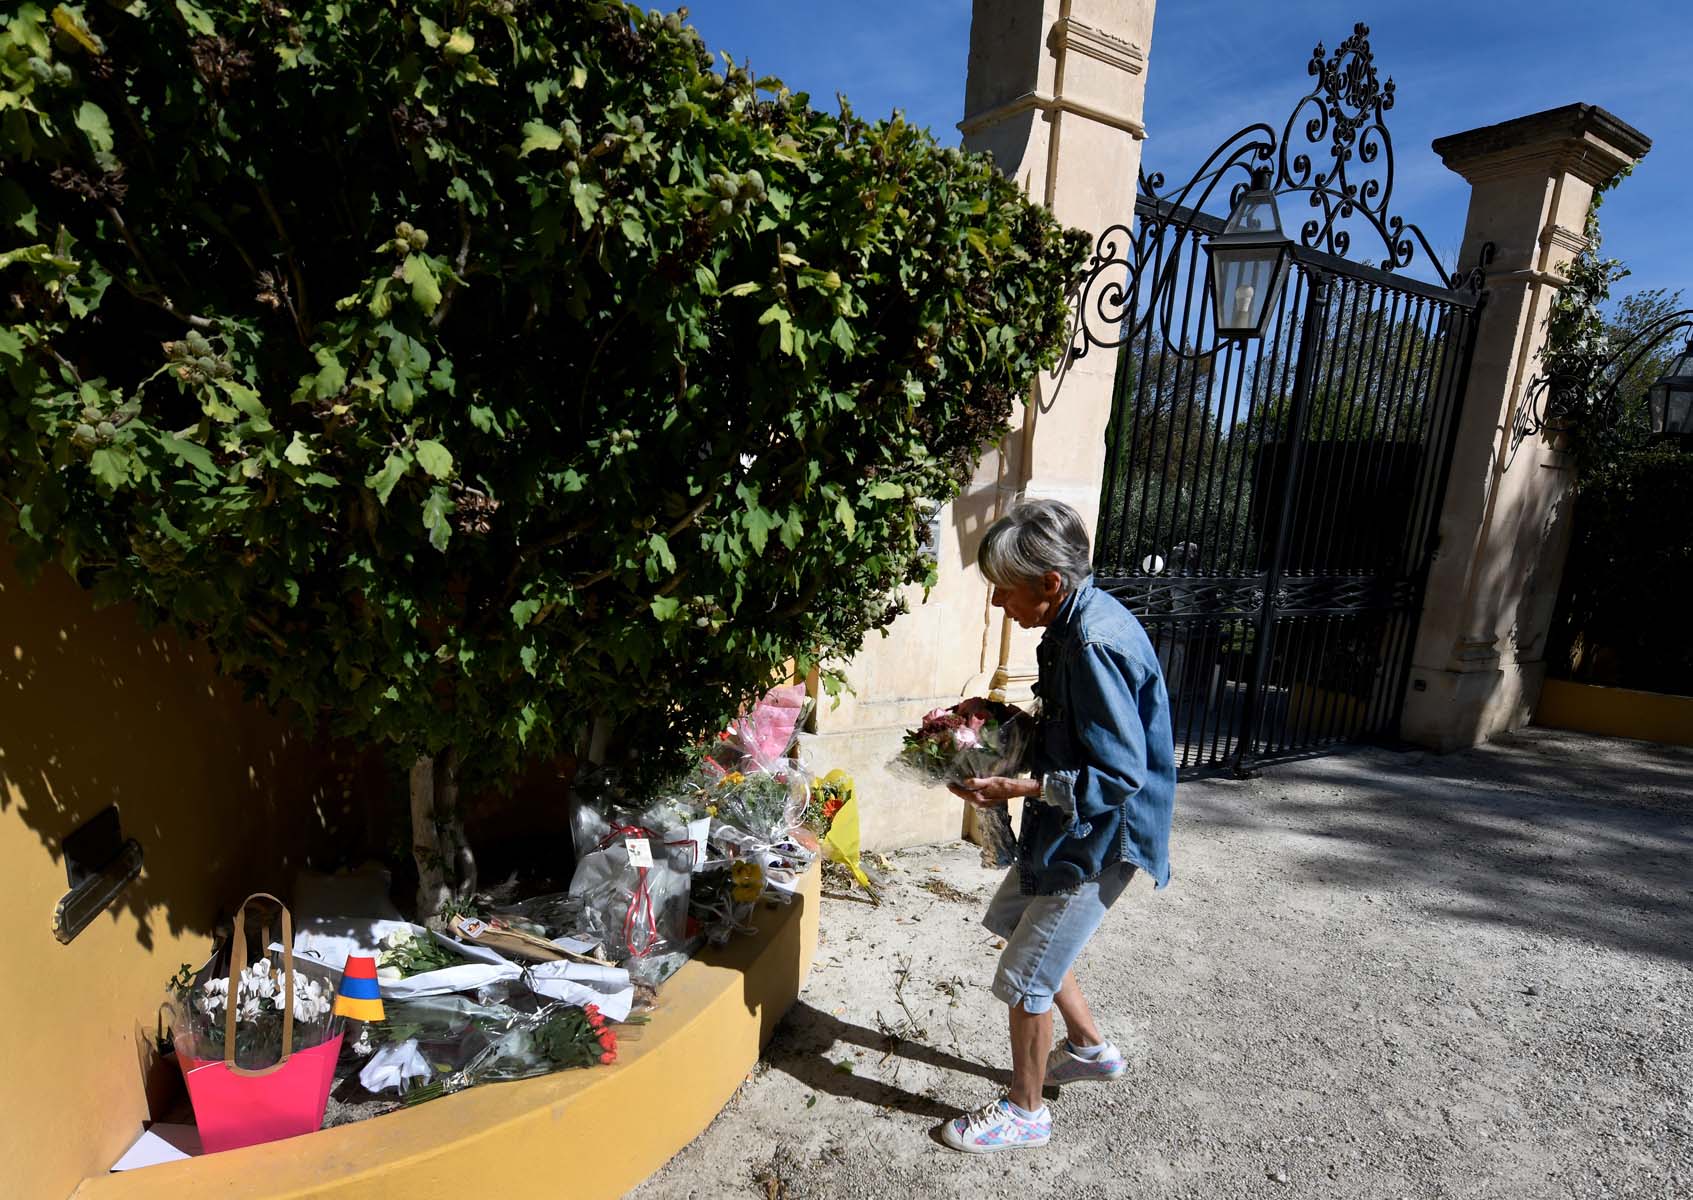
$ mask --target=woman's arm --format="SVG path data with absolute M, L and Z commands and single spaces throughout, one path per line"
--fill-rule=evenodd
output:
M 1084 645 L 1067 673 L 1067 693 L 1079 764 L 1070 769 L 1049 769 L 1045 774 L 1042 800 L 1071 813 L 1080 821 L 1089 821 L 1116 808 L 1142 788 L 1146 775 L 1145 730 L 1140 716 L 1139 689 L 1127 664 L 1105 646 L 1091 643 Z

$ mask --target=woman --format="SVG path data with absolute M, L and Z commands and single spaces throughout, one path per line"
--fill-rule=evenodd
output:
M 1116 599 L 1092 586 L 1088 533 L 1077 511 L 1057 500 L 1029 500 L 990 527 L 978 552 L 978 565 L 993 587 L 992 603 L 1025 628 L 1045 628 L 1038 650 L 1040 723 L 1027 778 L 970 778 L 954 791 L 976 806 L 1004 806 L 1013 796 L 1024 799 L 1017 864 L 1003 881 L 982 923 L 1007 941 L 993 981 L 993 993 L 1009 1006 L 1013 1078 L 1009 1094 L 943 1125 L 940 1136 L 953 1148 L 972 1153 L 1045 1145 L 1051 1136 L 1051 1116 L 1041 1097 L 1044 1083 L 1119 1079 L 1126 1069 L 1122 1055 L 1100 1032 L 1070 968 L 1138 868 L 1163 889 L 1170 876 L 1168 848 L 1175 788 L 1174 752 L 1168 697 L 1155 652 L 1140 624 Z M 1054 1048 L 1052 1006 L 1064 1017 L 1066 1038 Z

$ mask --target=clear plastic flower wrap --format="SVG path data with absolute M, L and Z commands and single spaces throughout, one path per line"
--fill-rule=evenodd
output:
M 584 932 L 603 943 L 607 957 L 627 967 L 644 982 L 656 982 L 669 976 L 685 957 L 690 878 L 698 848 L 686 828 L 656 828 L 646 823 L 652 815 L 617 809 L 606 811 L 584 802 L 575 813 L 574 834 L 578 857 L 569 890 L 570 897 L 581 902 Z
M 263 956 L 242 969 L 231 995 L 230 961 L 227 947 L 216 954 L 192 977 L 172 985 L 168 1008 L 174 1045 L 183 1060 L 222 1061 L 226 1058 L 227 1016 L 232 1007 L 235 1012 L 235 1065 L 244 1069 L 258 1069 L 276 1064 L 283 1050 L 283 1015 L 288 993 L 284 967 Z M 340 1032 L 342 1021 L 332 1013 L 336 990 L 336 974 L 300 958 L 294 959 L 292 1051 L 314 1048 Z
M 902 750 L 894 763 L 902 772 L 927 783 L 961 784 L 965 779 L 1014 775 L 1023 770 L 1036 730 L 1036 715 L 1008 703 L 971 697 L 949 708 L 933 710 L 924 717 L 919 727 L 906 733 Z M 1015 838 L 1007 809 L 997 806 L 976 808 L 976 832 L 981 844 L 981 860 L 985 867 L 1007 866 L 1015 857 Z
M 416 1103 L 480 1084 L 525 1078 L 565 1069 L 611 1063 L 616 1060 L 617 1036 L 595 1005 L 579 1006 L 557 1002 L 530 993 L 501 990 L 497 999 L 473 1000 L 464 996 L 431 997 L 391 1004 L 386 1020 L 377 1027 L 377 1040 L 381 1046 L 401 1046 L 413 1041 L 434 1075 L 433 1082 L 405 1091 L 406 1103 Z

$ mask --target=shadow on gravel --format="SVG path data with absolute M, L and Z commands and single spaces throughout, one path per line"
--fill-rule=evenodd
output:
M 890 1052 L 890 1038 L 882 1032 L 841 1020 L 818 1009 L 801 999 L 789 1010 L 764 1056 L 769 1065 L 816 1091 L 874 1107 L 884 1107 L 936 1120 L 957 1116 L 959 1109 L 928 1096 L 848 1071 L 836 1062 L 867 1065 L 877 1059 L 856 1060 L 843 1049 L 832 1062 L 827 1053 L 837 1045 L 862 1047 L 879 1057 Z M 900 1039 L 892 1044 L 892 1057 L 957 1073 L 974 1075 L 1009 1088 L 1010 1071 L 990 1067 L 920 1043 Z
M 1368 891 L 1399 890 L 1432 918 L 1508 927 L 1589 941 L 1610 948 L 1693 965 L 1693 750 L 1530 729 L 1471 751 L 1448 755 L 1364 750 L 1273 767 L 1255 784 L 1201 783 L 1185 788 L 1177 811 L 1204 826 L 1247 829 L 1278 828 L 1297 835 L 1285 868 L 1291 881 Z

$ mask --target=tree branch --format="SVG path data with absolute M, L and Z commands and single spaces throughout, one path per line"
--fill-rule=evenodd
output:
M 292 242 L 266 188 L 255 180 L 253 186 L 281 242 L 293 281 L 295 294 L 297 298 L 296 325 L 303 344 L 310 342 L 309 333 L 311 326 L 307 293 L 304 281 L 293 252 Z
M 445 294 L 430 322 L 431 329 L 439 328 L 447 316 L 465 273 L 471 241 L 472 232 L 465 209 L 462 203 L 457 206 L 461 235 L 460 244 L 454 260 L 455 278 L 451 280 Z

